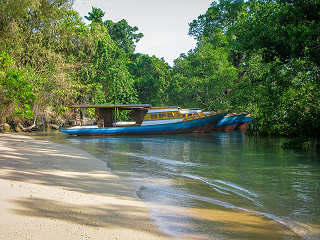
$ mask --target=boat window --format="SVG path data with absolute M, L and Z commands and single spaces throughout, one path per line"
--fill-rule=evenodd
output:
M 157 114 L 151 114 L 151 119 L 157 119 Z
M 166 116 L 166 114 L 164 113 L 160 113 L 159 116 L 159 118 L 165 118 Z
M 173 118 L 173 113 L 169 112 L 168 115 L 169 118 Z

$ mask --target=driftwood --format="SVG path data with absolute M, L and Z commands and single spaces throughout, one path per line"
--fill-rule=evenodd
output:
M 36 107 L 38 106 L 34 107 L 35 116 L 34 117 L 33 123 L 32 125 L 28 127 L 24 127 L 20 122 L 17 124 L 17 128 L 18 127 L 24 132 L 31 132 L 35 127 L 36 129 L 36 122 L 37 114 L 38 110 L 37 112 L 38 107 Z
M 19 122 L 17 126 L 23 131 L 26 132 L 31 132 L 36 126 L 35 121 L 31 126 L 27 127 L 22 127 L 24 126 L 20 123 Z

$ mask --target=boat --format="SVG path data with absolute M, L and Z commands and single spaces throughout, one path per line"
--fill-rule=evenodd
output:
M 246 131 L 248 128 L 249 123 L 253 121 L 253 119 L 251 115 L 250 114 L 246 114 L 241 120 L 239 125 L 237 129 L 244 131 Z
M 80 116 L 82 116 L 82 110 L 91 108 L 95 109 L 96 117 L 96 125 L 86 126 L 82 124 L 73 127 L 60 129 L 61 132 L 80 136 L 104 136 L 127 135 L 139 135 L 162 134 L 196 133 L 205 133 L 216 129 L 218 121 L 219 122 L 229 113 L 225 111 L 217 112 L 204 112 L 198 109 L 184 109 L 175 106 L 163 107 L 153 107 L 148 104 L 134 104 L 128 105 L 112 104 L 110 105 L 78 105 L 70 106 L 71 108 L 80 110 Z M 129 111 L 130 121 L 117 121 L 117 116 L 119 111 Z
M 216 126 L 217 126 L 216 130 L 228 132 L 236 130 L 246 130 L 248 126 L 248 123 L 252 121 L 252 116 L 251 118 L 250 114 L 244 113 L 228 113 L 223 119 L 218 122 Z

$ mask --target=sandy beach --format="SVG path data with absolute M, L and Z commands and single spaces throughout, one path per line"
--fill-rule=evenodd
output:
M 134 197 L 134 187 L 111 173 L 107 171 L 105 163 L 83 151 L 67 146 L 57 144 L 47 141 L 36 140 L 28 136 L 12 134 L 0 134 L 0 187 L 1 191 L 0 198 L 0 239 L 4 240 L 73 239 L 77 240 L 102 239 L 123 239 L 127 240 L 134 239 L 163 240 L 171 238 L 162 234 L 152 222 L 145 204 Z

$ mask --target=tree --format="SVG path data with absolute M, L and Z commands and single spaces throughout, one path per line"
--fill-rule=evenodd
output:
M 283 61 L 288 61 L 292 58 L 306 58 L 320 66 L 320 2 L 316 1 L 299 1 L 254 1 L 250 2 L 248 11 L 245 11 L 240 15 L 239 20 L 235 25 L 233 31 L 237 31 L 238 47 L 241 51 L 252 51 L 261 50 L 265 61 L 269 62 L 278 57 Z
M 132 61 L 128 64 L 130 73 L 135 77 L 135 87 L 137 90 L 140 102 L 149 103 L 156 106 L 159 105 L 163 105 L 168 103 L 167 90 L 168 83 L 170 79 L 169 65 L 162 60 L 154 56 L 151 57 L 147 55 L 143 54 L 136 54 L 131 57 Z
M 319 117 L 320 106 L 318 101 L 319 85 L 319 5 L 316 1 L 297 1 L 254 1 L 250 2 L 246 11 L 241 12 L 237 21 L 232 27 L 232 31 L 236 33 L 237 39 L 236 49 L 244 54 L 242 70 L 244 72 L 243 76 L 232 93 L 233 105 L 240 109 L 252 112 L 256 119 L 255 130 L 261 134 L 266 134 L 290 136 L 298 136 L 304 138 L 315 137 L 319 127 L 315 122 Z
M 105 13 L 99 8 L 92 7 L 92 12 L 87 13 L 90 16 L 85 16 L 85 18 L 93 23 L 103 24 L 107 27 L 109 34 L 113 40 L 117 43 L 119 47 L 127 53 L 133 53 L 135 50 L 136 45 L 135 44 L 143 37 L 143 33 L 137 33 L 138 29 L 138 27 L 134 26 L 135 27 L 130 26 L 127 21 L 123 19 L 118 22 L 114 22 L 111 20 L 107 20 L 103 22 L 102 19 L 104 17 Z
M 193 20 L 189 25 L 189 35 L 194 37 L 198 42 L 198 44 L 205 43 L 209 43 L 216 47 L 222 47 L 227 50 L 229 55 L 229 59 L 233 64 L 237 68 L 239 68 L 243 57 L 243 52 L 238 50 L 237 46 L 238 44 L 237 36 L 237 32 L 233 30 L 233 26 L 237 23 L 238 18 L 241 13 L 246 11 L 249 2 L 242 0 L 223 0 L 218 2 L 214 1 L 204 15 L 200 15 L 196 20 Z
M 215 110 L 229 108 L 230 106 L 227 95 L 237 77 L 237 71 L 228 60 L 228 52 L 223 48 L 217 48 L 208 43 L 204 43 L 195 50 L 187 55 L 181 57 L 175 61 L 175 65 L 173 69 L 174 74 L 172 78 L 173 82 L 169 86 L 171 99 L 177 99 L 176 95 L 183 94 L 184 98 L 180 99 L 180 104 L 187 105 L 194 107 L 201 107 L 206 109 Z M 182 85 L 184 90 L 182 92 L 181 90 Z
M 80 69 L 78 73 L 80 79 L 87 84 L 98 84 L 102 86 L 102 90 L 104 93 L 106 103 L 121 103 L 125 104 L 137 102 L 136 92 L 134 88 L 134 81 L 132 75 L 129 73 L 127 65 L 129 59 L 126 53 L 121 49 L 117 45 L 111 38 L 109 35 L 108 30 L 103 24 L 91 23 L 89 35 L 92 38 L 90 42 L 91 48 L 86 54 L 87 64 Z
M 200 15 L 197 19 L 192 21 L 189 25 L 189 35 L 194 37 L 196 40 L 200 41 L 200 39 L 204 37 L 207 38 L 212 38 L 218 30 L 222 30 L 225 33 L 227 33 L 229 28 L 237 21 L 238 14 L 244 10 L 247 4 L 244 0 L 222 0 L 218 2 L 214 1 L 212 2 L 210 7 L 205 14 Z
M 85 16 L 85 18 L 93 23 L 101 23 L 101 24 L 103 23 L 102 18 L 104 17 L 105 13 L 106 12 L 104 12 L 99 8 L 92 7 L 92 12 L 89 12 L 88 15 L 90 16 Z
M 125 51 L 127 53 L 132 53 L 135 51 L 136 43 L 143 37 L 143 33 L 137 33 L 138 29 L 138 27 L 134 26 L 135 27 L 130 26 L 126 20 L 124 19 L 123 19 L 118 22 L 114 22 L 110 20 L 105 21 L 104 23 L 107 28 L 108 28 L 111 38 L 117 43 L 119 47 Z
M 0 122 L 12 121 L 14 117 L 19 117 L 23 118 L 32 119 L 33 118 L 32 105 L 35 100 L 36 96 L 33 92 L 32 86 L 25 71 L 21 70 L 16 67 L 14 62 L 6 52 L 0 50 L 0 111 L 1 115 Z

